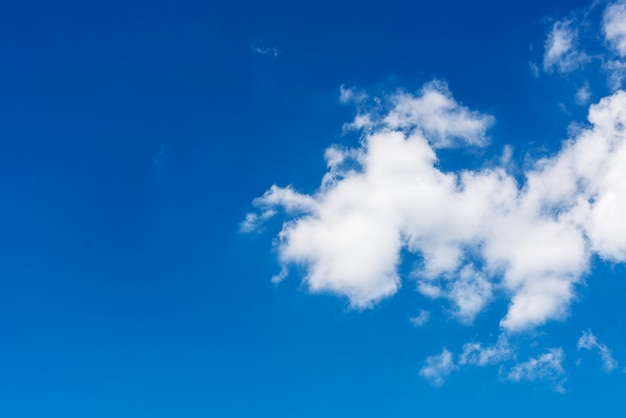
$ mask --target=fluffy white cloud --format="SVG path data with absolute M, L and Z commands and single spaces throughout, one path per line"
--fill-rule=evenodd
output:
M 555 71 L 562 73 L 567 73 L 576 70 L 589 61 L 588 55 L 578 49 L 577 41 L 578 35 L 575 21 L 571 19 L 557 21 L 552 27 L 545 42 L 545 50 L 543 60 L 543 69 L 548 72 Z
M 518 364 L 512 367 L 509 372 L 503 375 L 505 379 L 513 381 L 525 381 L 548 380 L 554 382 L 554 389 L 559 392 L 564 392 L 563 385 L 565 381 L 565 371 L 562 366 L 564 355 L 562 348 L 552 348 L 536 358 L 532 358 L 526 362 Z
M 260 215 L 248 215 L 244 230 L 283 208 L 290 216 L 279 235 L 278 254 L 283 268 L 296 264 L 306 267 L 304 281 L 312 292 L 328 291 L 347 296 L 353 308 L 366 308 L 396 292 L 402 283 L 397 270 L 403 248 L 422 261 L 413 273 L 419 291 L 426 296 L 447 298 L 455 305 L 454 313 L 463 322 L 469 323 L 491 298 L 495 288 L 510 296 L 510 307 L 500 326 L 511 331 L 523 330 L 566 315 L 568 305 L 575 294 L 575 286 L 587 271 L 590 257 L 594 253 L 605 259 L 618 262 L 626 261 L 626 159 L 626 93 L 620 91 L 589 107 L 589 126 L 578 129 L 557 154 L 539 161 L 527 172 L 522 187 L 503 168 L 493 167 L 474 171 L 444 172 L 437 167 L 436 148 L 461 144 L 482 145 L 486 139 L 485 131 L 494 119 L 468 109 L 456 102 L 442 83 L 428 83 L 417 96 L 402 92 L 392 95 L 384 112 L 379 107 L 368 114 L 362 109 L 360 115 L 370 121 L 363 134 L 361 146 L 350 149 L 333 146 L 325 152 L 329 168 L 317 191 L 310 195 L 275 186 L 253 203 L 260 208 Z
M 495 119 L 491 116 L 472 111 L 466 107 L 459 104 L 452 96 L 445 83 L 435 81 L 425 85 L 419 95 L 415 96 L 410 94 L 397 94 L 391 97 L 391 107 L 381 122 L 385 127 L 396 130 L 410 131 L 417 128 L 428 140 L 433 147 L 438 148 L 464 144 L 483 146 L 488 142 L 486 131 Z
M 613 357 L 610 349 L 604 344 L 599 343 L 595 335 L 590 330 L 586 330 L 588 331 L 583 331 L 582 335 L 578 341 L 577 347 L 580 351 L 580 349 L 584 349 L 592 351 L 597 351 L 603 362 L 603 367 L 606 372 L 610 372 L 617 367 L 617 361 Z
M 427 357 L 424 364 L 419 373 L 421 377 L 427 380 L 436 386 L 442 386 L 448 375 L 458 368 L 454 365 L 453 354 L 443 347 L 441 354 Z

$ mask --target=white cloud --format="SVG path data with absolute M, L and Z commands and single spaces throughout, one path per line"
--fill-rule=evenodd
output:
M 415 326 L 419 327 L 424 325 L 428 322 L 430 318 L 430 314 L 429 312 L 424 310 L 420 310 L 418 314 L 418 315 L 409 318 L 410 322 Z
M 620 88 L 626 75 L 626 62 L 619 59 L 610 59 L 604 64 L 604 68 L 608 74 L 608 85 L 612 90 L 616 90 Z
M 288 276 L 289 272 L 289 270 L 284 266 L 282 266 L 280 272 L 272 277 L 271 280 L 272 283 L 277 284 L 281 282 Z
M 268 219 L 272 217 L 276 214 L 276 211 L 272 209 L 269 209 L 260 214 L 254 213 L 250 213 L 246 214 L 244 221 L 241 222 L 240 227 L 240 231 L 244 233 L 248 233 L 255 230 Z
M 505 379 L 518 382 L 525 381 L 547 380 L 554 382 L 554 389 L 559 392 L 564 392 L 563 385 L 565 381 L 565 371 L 562 366 L 564 355 L 562 348 L 551 348 L 537 358 L 533 358 L 523 363 L 518 364 L 512 367 L 509 372 L 503 375 Z
M 453 281 L 449 295 L 450 299 L 454 302 L 457 308 L 455 314 L 462 322 L 471 323 L 478 312 L 479 313 L 491 298 L 493 285 L 489 282 L 481 272 L 476 271 L 472 265 L 467 265 L 460 270 L 457 280 Z
M 604 12 L 602 26 L 605 38 L 610 46 L 615 52 L 618 55 L 623 58 L 626 57 L 626 2 L 620 1 L 608 5 Z
M 260 42 L 255 42 L 250 45 L 251 50 L 256 53 L 263 56 L 268 57 L 274 58 L 278 57 L 281 53 L 276 47 L 267 45 L 263 42 L 259 41 Z
M 391 97 L 392 107 L 381 122 L 388 128 L 407 132 L 416 129 L 422 132 L 424 136 L 428 138 L 432 147 L 439 148 L 465 144 L 484 146 L 488 141 L 486 131 L 495 120 L 492 116 L 475 112 L 460 104 L 453 98 L 445 83 L 435 81 L 425 85 L 418 96 L 402 93 L 395 94 Z
M 561 74 L 567 74 L 583 69 L 585 65 L 593 60 L 600 62 L 602 71 L 606 74 L 608 87 L 614 91 L 620 89 L 626 76 L 626 0 L 611 1 L 592 1 L 589 6 L 572 11 L 567 17 L 554 23 L 547 35 L 544 45 L 543 70 L 547 72 L 555 72 Z M 588 102 L 590 90 L 584 86 L 575 95 L 576 103 L 582 105 Z M 531 71 L 535 77 L 539 76 L 538 66 L 531 61 Z M 606 5 L 602 13 L 595 13 L 595 8 Z
M 510 346 L 507 338 L 502 334 L 495 345 L 484 347 L 480 342 L 471 342 L 464 344 L 462 353 L 459 362 L 460 365 L 471 365 L 482 366 L 498 364 L 508 360 L 514 355 L 514 349 Z
M 577 22 L 570 19 L 555 22 L 550 31 L 545 42 L 545 50 L 543 60 L 543 65 L 544 71 L 550 72 L 555 71 L 562 73 L 569 73 L 581 67 L 589 60 L 589 56 L 578 48 L 578 32 L 575 26 Z
M 340 95 L 339 99 L 341 103 L 354 103 L 358 104 L 363 102 L 363 101 L 367 100 L 368 96 L 365 92 L 358 90 L 355 88 L 349 88 L 342 85 L 340 88 Z
M 540 74 L 540 70 L 538 65 L 537 64 L 537 63 L 531 61 L 530 63 L 529 61 L 529 69 L 534 78 L 539 78 Z
M 279 207 L 291 215 L 279 235 L 278 252 L 281 265 L 298 264 L 306 268 L 304 281 L 312 292 L 330 292 L 347 296 L 353 308 L 366 308 L 395 293 L 402 283 L 397 271 L 402 248 L 424 261 L 412 274 L 417 278 L 419 291 L 427 296 L 448 298 L 455 306 L 455 316 L 467 323 L 486 305 L 496 288 L 510 297 L 510 307 L 500 326 L 511 331 L 524 330 L 567 315 L 567 308 L 588 268 L 590 256 L 594 253 L 607 260 L 618 262 L 626 261 L 626 177 L 626 93 L 620 91 L 589 107 L 589 126 L 579 128 L 556 155 L 540 160 L 526 174 L 523 188 L 501 167 L 472 171 L 444 172 L 437 168 L 436 147 L 484 144 L 486 130 L 493 118 L 460 106 L 440 83 L 430 83 L 416 96 L 401 92 L 391 97 L 387 110 L 377 109 L 367 116 L 373 123 L 364 131 L 361 146 L 350 149 L 331 147 L 326 153 L 329 170 L 315 194 L 300 194 L 293 189 L 274 186 L 254 203 L 262 211 L 258 218 L 268 218 Z
M 607 6 L 603 14 L 602 29 L 605 39 L 613 56 L 607 59 L 604 65 L 604 69 L 608 72 L 609 80 L 609 86 L 616 91 L 622 84 L 623 80 L 626 76 L 626 63 L 623 58 L 626 58 L 626 1 L 618 1 Z
M 442 386 L 449 374 L 453 372 L 457 368 L 454 363 L 453 358 L 453 354 L 443 347 L 441 354 L 427 357 L 424 364 L 419 373 L 421 377 L 427 380 L 432 384 L 436 386 Z
M 601 358 L 603 363 L 603 367 L 606 372 L 610 372 L 614 370 L 618 365 L 616 360 L 614 359 L 610 350 L 606 345 L 598 342 L 596 337 L 590 330 L 586 330 L 588 331 L 583 331 L 582 335 L 578 341 L 577 347 L 580 351 L 580 349 L 584 349 L 592 351 L 596 350 Z
M 626 1 L 619 0 L 615 2 L 606 2 L 594 1 L 587 7 L 573 11 L 568 17 L 554 23 L 546 37 L 544 48 L 543 67 L 544 71 L 565 74 L 581 69 L 594 58 L 602 63 L 602 68 L 608 77 L 608 86 L 614 91 L 620 89 L 626 76 Z M 576 95 L 576 103 L 581 104 L 586 104 L 589 97 L 589 89 L 581 88 Z M 601 4 L 608 3 L 605 8 L 599 21 L 595 17 L 594 9 Z M 538 74 L 536 64 L 534 70 L 531 63 L 531 68 L 537 78 Z M 594 51 L 591 56 L 585 50 Z
M 577 104 L 582 106 L 588 104 L 591 97 L 591 91 L 590 87 L 588 83 L 586 83 L 576 92 L 575 99 Z
M 255 206 L 266 207 L 270 207 L 279 206 L 283 208 L 288 212 L 295 213 L 309 212 L 315 210 L 317 206 L 317 202 L 313 197 L 295 192 L 291 186 L 286 187 L 284 188 L 273 185 L 262 197 L 255 199 L 253 203 Z
M 478 313 L 479 313 L 492 297 L 493 284 L 488 280 L 482 272 L 476 270 L 472 264 L 467 264 L 452 276 L 445 277 L 440 280 L 434 280 L 438 273 L 434 276 L 427 275 L 418 281 L 418 291 L 423 295 L 430 298 L 448 298 L 454 305 L 453 315 L 460 321 L 467 324 L 471 324 Z

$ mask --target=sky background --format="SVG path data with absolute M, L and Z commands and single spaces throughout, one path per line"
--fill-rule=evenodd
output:
M 345 295 L 310 293 L 302 280 L 306 270 L 295 270 L 279 285 L 269 281 L 280 270 L 275 241 L 285 216 L 281 214 L 253 233 L 241 233 L 240 226 L 256 198 L 274 184 L 314 194 L 326 169 L 324 150 L 333 144 L 358 147 L 360 134 L 342 129 L 355 118 L 356 105 L 339 101 L 341 85 L 376 96 L 395 91 L 417 92 L 432 79 L 444 81 L 457 102 L 494 118 L 489 145 L 481 149 L 451 148 L 438 151 L 439 165 L 444 171 L 479 168 L 500 158 L 504 145 L 511 145 L 519 179 L 530 161 L 557 153 L 572 123 L 584 123 L 590 105 L 616 90 L 596 60 L 575 71 L 551 70 L 544 66 L 546 38 L 556 22 L 590 6 L 587 1 L 392 1 L 142 2 L 43 2 L 3 0 L 0 11 L 0 417 L 405 417 L 470 415 L 495 416 L 619 416 L 624 410 L 626 347 L 623 301 L 626 296 L 625 265 L 594 256 L 566 316 L 514 336 L 519 354 L 509 364 L 457 369 L 440 386 L 419 375 L 427 358 L 448 349 L 457 355 L 468 341 L 496 342 L 509 300 L 496 297 L 469 326 L 454 319 L 447 303 L 422 296 L 407 277 L 396 294 L 365 310 L 351 309 Z M 546 347 L 563 347 L 563 387 L 556 391 L 552 378 L 516 382 L 502 377 L 515 365 L 545 353 Z M 586 329 L 610 352 L 619 366 L 607 374 L 596 351 L 576 348 Z M 421 310 L 430 311 L 430 320 L 418 328 L 409 320 Z M 586 82 L 591 93 L 587 102 L 578 105 L 575 95 Z M 598 21 L 605 6 L 602 2 L 588 17 Z M 399 267 L 401 277 L 410 267 L 410 262 Z M 590 40 L 600 35 L 586 31 Z

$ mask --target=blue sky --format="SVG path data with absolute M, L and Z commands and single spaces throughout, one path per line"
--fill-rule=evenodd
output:
M 626 260 L 626 145 L 623 127 L 626 122 L 626 4 L 618 1 L 438 2 L 286 2 L 39 2 L 5 0 L 0 7 L 0 220 L 0 417 L 393 417 L 479 415 L 619 416 L 624 408 L 626 342 L 623 337 Z

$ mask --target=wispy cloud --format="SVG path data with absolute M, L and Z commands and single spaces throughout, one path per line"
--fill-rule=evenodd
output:
M 590 83 L 586 83 L 578 89 L 575 96 L 575 100 L 577 104 L 582 106 L 588 104 L 591 97 L 591 90 L 589 84 Z
M 543 66 L 544 70 L 549 72 L 554 71 L 565 73 L 571 72 L 583 66 L 590 59 L 588 55 L 578 47 L 578 32 L 576 28 L 576 22 L 571 19 L 554 22 L 545 42 L 545 51 L 543 59 Z
M 507 338 L 502 334 L 495 345 L 485 346 L 479 342 L 471 342 L 464 344 L 462 353 L 459 360 L 459 365 L 467 365 L 482 366 L 498 364 L 508 360 L 514 355 L 514 349 L 510 346 Z
M 452 353 L 445 348 L 443 348 L 441 354 L 433 356 L 427 357 L 422 368 L 419 371 L 420 376 L 436 386 L 442 386 L 449 374 L 456 370 L 457 366 L 455 366 Z
M 355 88 L 349 88 L 342 85 L 340 88 L 340 94 L 339 98 L 340 102 L 346 104 L 350 103 L 359 104 L 367 100 L 368 96 L 364 91 L 358 90 Z
M 602 27 L 606 41 L 619 57 L 623 58 L 626 57 L 626 1 L 619 1 L 608 5 L 604 12 L 603 17 Z
M 255 42 L 250 45 L 251 50 L 256 53 L 263 56 L 267 57 L 274 58 L 278 57 L 282 52 L 275 47 L 265 44 L 265 42 L 259 41 L 260 42 Z
M 586 8 L 575 10 L 566 18 L 556 21 L 547 34 L 544 46 L 543 67 L 544 71 L 565 74 L 581 70 L 588 63 L 594 59 L 602 63 L 602 68 L 607 76 L 608 86 L 613 90 L 620 89 L 626 76 L 626 1 L 620 0 L 613 2 L 592 1 Z M 585 96 L 586 90 L 581 89 L 576 96 L 577 103 L 586 103 Z M 593 10 L 604 6 L 599 22 Z M 539 75 L 536 64 L 533 69 L 535 76 Z M 594 51 L 593 55 L 586 51 Z
M 584 349 L 592 351 L 596 351 L 602 360 L 603 368 L 606 372 L 610 372 L 617 368 L 617 361 L 613 357 L 610 349 L 604 344 L 599 343 L 595 335 L 590 330 L 586 330 L 588 331 L 583 331 L 582 335 L 578 341 L 577 348 L 579 349 L 577 350 Z
M 414 326 L 419 327 L 424 325 L 428 322 L 430 318 L 430 314 L 429 312 L 424 310 L 420 310 L 417 315 L 409 318 L 410 321 Z
M 245 218 L 240 224 L 240 232 L 247 233 L 251 232 L 258 229 L 266 220 L 274 216 L 277 212 L 273 209 L 269 209 L 260 214 L 254 213 L 250 213 L 246 214 Z
M 566 380 L 565 371 L 562 366 L 564 355 L 562 348 L 551 348 L 536 358 L 532 358 L 525 362 L 513 366 L 509 371 L 502 374 L 504 379 L 518 382 L 523 381 L 527 381 L 531 382 L 539 380 L 545 380 L 553 382 L 553 389 L 558 392 L 565 392 L 564 385 Z

